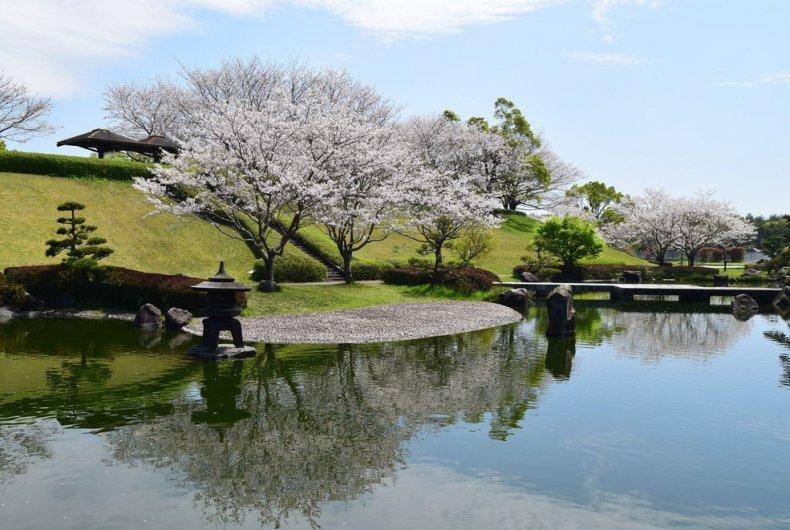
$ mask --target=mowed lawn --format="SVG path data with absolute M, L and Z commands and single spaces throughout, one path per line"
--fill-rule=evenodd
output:
M 57 205 L 68 200 L 79 201 L 87 206 L 83 212 L 88 224 L 98 225 L 96 235 L 106 238 L 115 253 L 101 263 L 127 267 L 148 272 L 179 273 L 200 277 L 205 277 L 215 272 L 219 261 L 225 259 L 230 273 L 241 279 L 246 279 L 254 261 L 251 253 L 243 242 L 224 236 L 214 227 L 197 219 L 177 217 L 167 214 L 149 215 L 153 208 L 130 183 L 96 179 L 86 180 L 23 174 L 0 173 L 0 270 L 9 266 L 54 263 L 60 262 L 60 257 L 52 258 L 45 256 L 45 241 L 56 236 Z
M 514 266 L 521 263 L 521 257 L 530 253 L 530 246 L 539 222 L 531 217 L 516 215 L 507 215 L 498 229 L 493 231 L 493 250 L 486 256 L 476 261 L 476 265 L 489 270 L 503 277 L 509 277 Z M 418 242 L 398 234 L 392 234 L 382 241 L 373 242 L 356 253 L 357 258 L 376 260 L 398 259 L 405 261 L 412 257 L 419 257 L 417 251 L 420 246 Z M 620 264 L 627 265 L 648 265 L 648 262 L 607 246 L 601 254 L 592 260 L 586 260 L 582 263 Z M 303 228 L 302 233 L 326 252 L 336 256 L 337 252 L 327 236 L 316 227 Z M 451 249 L 446 249 L 445 260 L 455 259 L 455 255 Z M 431 255 L 426 259 L 432 259 Z

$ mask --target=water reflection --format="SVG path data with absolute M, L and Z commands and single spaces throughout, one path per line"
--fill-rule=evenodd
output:
M 365 347 L 341 345 L 326 353 L 310 368 L 286 362 L 287 349 L 254 358 L 242 382 L 242 362 L 204 365 L 202 399 L 180 399 L 171 414 L 144 425 L 114 430 L 108 437 L 115 462 L 166 468 L 200 492 L 197 497 L 208 520 L 219 523 L 241 522 L 251 510 L 261 525 L 279 524 L 293 514 L 316 522 L 326 501 L 354 499 L 393 476 L 394 471 L 403 465 L 406 443 L 422 429 L 435 429 L 459 420 L 479 423 L 490 412 L 489 436 L 504 441 L 537 399 L 546 374 L 541 357 L 526 355 L 509 329 L 414 343 Z

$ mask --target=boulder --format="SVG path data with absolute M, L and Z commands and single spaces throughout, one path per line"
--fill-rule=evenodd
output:
M 722 275 L 717 274 L 713 276 L 713 286 L 716 287 L 724 287 L 729 286 L 729 277 Z
M 522 276 L 522 281 L 527 282 L 540 282 L 540 280 L 537 275 L 531 272 L 527 271 L 526 271 L 522 273 L 521 278 Z
M 781 292 L 780 292 L 772 303 L 773 307 L 778 311 L 781 316 L 785 317 L 790 316 L 790 286 L 784 286 Z
M 193 317 L 192 313 L 183 309 L 172 307 L 165 312 L 165 328 L 172 330 L 179 330 L 188 324 Z
M 746 294 L 740 294 L 735 296 L 731 304 L 731 310 L 736 319 L 741 320 L 747 320 L 759 312 L 759 306 L 755 300 Z
M 624 283 L 635 284 L 639 284 L 642 280 L 641 274 L 639 271 L 627 270 L 623 271 L 622 275 Z
M 134 326 L 144 329 L 157 329 L 161 327 L 162 323 L 162 311 L 152 304 L 148 303 L 140 307 L 134 320 Z
M 532 305 L 532 300 L 533 292 L 527 290 L 522 288 L 507 291 L 500 294 L 497 301 L 500 304 L 509 307 L 518 311 L 524 311 Z
M 572 292 L 571 285 L 563 284 L 557 287 L 550 293 L 546 299 L 546 303 L 548 316 L 548 324 L 546 335 L 550 337 L 567 337 L 574 334 L 576 325 L 575 318 L 575 310 L 573 306 Z

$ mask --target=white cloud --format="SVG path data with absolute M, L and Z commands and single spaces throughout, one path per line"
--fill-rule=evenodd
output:
M 615 38 L 613 34 L 613 21 L 611 15 L 613 11 L 621 7 L 630 5 L 639 6 L 648 6 L 651 8 L 657 8 L 660 4 L 660 0 L 592 0 L 592 16 L 599 24 L 602 30 L 606 33 L 602 39 L 606 43 L 612 44 Z
M 154 39 L 197 29 L 196 14 L 210 12 L 241 17 L 260 17 L 283 5 L 293 5 L 329 12 L 351 25 L 384 40 L 458 32 L 469 26 L 498 23 L 550 6 L 566 3 L 571 0 L 134 0 L 37 0 L 25 2 L 7 2 L 0 11 L 0 67 L 24 81 L 35 91 L 57 97 L 69 96 L 87 89 L 86 77 L 101 62 L 143 56 Z M 593 18 L 605 24 L 612 9 L 625 3 L 646 4 L 649 0 L 593 0 Z
M 645 59 L 631 55 L 615 53 L 576 52 L 567 53 L 571 59 L 596 64 L 617 66 L 624 67 L 630 67 L 640 65 L 645 63 Z
M 740 80 L 728 80 L 723 78 L 719 78 L 714 82 L 714 86 L 727 87 L 749 87 L 772 86 L 790 86 L 790 71 L 781 72 L 768 73 Z

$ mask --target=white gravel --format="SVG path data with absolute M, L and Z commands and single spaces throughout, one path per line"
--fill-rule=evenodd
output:
M 281 344 L 292 343 L 345 343 L 350 344 L 397 341 L 456 334 L 518 322 L 523 318 L 520 313 L 502 305 L 486 302 L 439 301 L 431 302 L 384 305 L 340 311 L 295 315 L 252 317 L 241 317 L 245 342 L 261 342 Z M 201 334 L 200 321 L 195 319 L 185 330 L 191 333 Z

